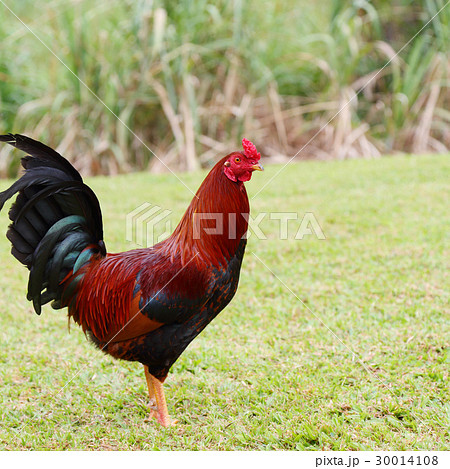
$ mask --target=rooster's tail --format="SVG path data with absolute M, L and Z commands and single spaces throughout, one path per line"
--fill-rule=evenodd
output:
M 103 241 L 102 217 L 98 200 L 94 193 L 83 181 L 77 170 L 57 152 L 43 144 L 23 135 L 0 135 L 0 142 L 5 142 L 27 153 L 26 157 L 22 158 L 22 165 L 26 172 L 6 191 L 0 193 L 0 211 L 8 199 L 18 192 L 18 195 L 9 212 L 11 222 L 6 235 L 12 244 L 11 253 L 30 270 L 27 298 L 31 301 L 37 314 L 41 313 L 41 306 L 53 300 L 52 306 L 57 309 L 67 305 L 64 299 L 72 296 L 67 290 L 73 290 L 78 282 L 76 276 L 72 276 L 70 285 L 61 284 L 70 271 L 75 272 L 95 254 L 105 255 L 106 251 Z

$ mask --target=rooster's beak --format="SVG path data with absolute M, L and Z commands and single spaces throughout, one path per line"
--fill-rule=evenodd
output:
M 259 163 L 258 163 L 252 166 L 252 168 L 253 170 L 264 171 L 264 170 L 263 166 Z

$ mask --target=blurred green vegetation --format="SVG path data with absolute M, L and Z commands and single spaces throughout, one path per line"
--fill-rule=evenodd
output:
M 43 140 L 69 158 L 85 174 L 107 174 L 151 168 L 156 171 L 165 165 L 185 171 L 208 165 L 218 155 L 239 148 L 239 141 L 244 135 L 253 140 L 264 155 L 280 160 L 298 154 L 299 158 L 340 158 L 371 157 L 390 152 L 446 152 L 450 147 L 449 79 L 450 63 L 448 54 L 450 9 L 445 0 L 376 0 L 272 1 L 238 0 L 231 1 L 183 0 L 175 2 L 160 0 L 119 1 L 55 0 L 37 3 L 30 0 L 8 0 L 0 5 L 0 130 L 18 132 Z M 9 159 L 10 149 L 0 149 L 0 174 L 13 175 L 18 166 Z

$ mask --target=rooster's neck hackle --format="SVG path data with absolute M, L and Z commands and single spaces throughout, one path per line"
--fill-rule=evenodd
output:
M 240 182 L 233 182 L 225 176 L 223 169 L 227 156 L 216 164 L 202 183 L 180 222 L 170 237 L 164 243 L 172 258 L 180 254 L 183 265 L 195 257 L 197 261 L 215 265 L 226 264 L 236 252 L 240 242 L 247 232 L 249 212 L 249 202 L 244 184 Z

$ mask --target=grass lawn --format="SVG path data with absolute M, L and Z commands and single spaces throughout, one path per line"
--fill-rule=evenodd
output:
M 0 366 L 1 406 L 0 449 L 172 449 L 397 450 L 450 450 L 449 354 L 450 324 L 446 260 L 450 161 L 446 155 L 292 164 L 251 201 L 253 219 L 262 212 L 314 213 L 327 240 L 306 236 L 301 240 L 293 239 L 301 220 L 290 220 L 289 239 L 279 240 L 280 222 L 266 215 L 259 226 L 268 239 L 250 237 L 237 295 L 227 309 L 194 341 L 174 366 L 165 386 L 170 414 L 180 422 L 175 427 L 165 429 L 147 420 L 147 392 L 142 365 L 112 360 L 90 345 L 76 325 L 68 333 L 66 313 L 46 307 L 39 318 L 25 298 L 27 271 L 10 256 L 7 238 L 0 236 L 0 260 L 4 270 L 0 282 Z M 104 215 L 106 245 L 111 252 L 137 247 L 126 240 L 126 214 L 147 201 L 172 210 L 173 227 L 193 195 L 172 175 L 136 174 L 88 180 L 100 200 Z M 264 173 L 257 173 L 247 185 L 250 199 L 282 166 L 269 166 Z M 192 190 L 197 189 L 205 173 L 179 175 Z M 6 232 L 7 213 L 0 214 L 1 233 Z M 0 189 L 6 188 L 8 182 L 0 180 Z

